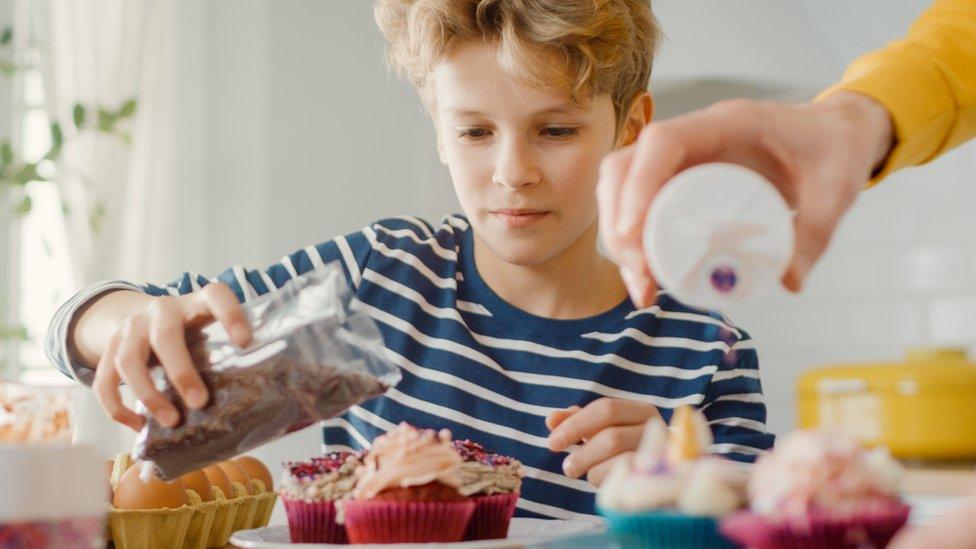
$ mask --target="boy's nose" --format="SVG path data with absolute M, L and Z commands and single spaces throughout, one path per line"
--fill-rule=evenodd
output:
M 509 143 L 505 146 L 500 148 L 492 178 L 492 182 L 500 185 L 511 190 L 515 190 L 536 184 L 540 181 L 541 177 L 530 152 L 524 144 L 516 143 Z

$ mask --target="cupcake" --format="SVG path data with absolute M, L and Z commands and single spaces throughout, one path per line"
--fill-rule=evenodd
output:
M 342 544 L 347 543 L 345 528 L 336 522 L 337 511 L 335 502 L 348 496 L 355 486 L 357 479 L 355 472 L 362 464 L 363 453 L 334 452 L 306 461 L 285 463 L 280 492 L 286 511 L 291 541 L 295 543 L 327 543 Z
M 476 504 L 458 491 L 461 485 L 460 468 L 463 460 L 453 448 L 449 431 L 419 430 L 403 422 L 386 434 L 377 437 L 358 472 L 359 479 L 349 499 L 341 502 L 347 534 L 351 543 L 402 543 L 457 542 L 462 540 Z
M 910 509 L 897 497 L 902 468 L 882 447 L 869 451 L 851 437 L 816 431 L 799 431 L 781 439 L 774 450 L 757 461 L 749 485 L 750 511 L 732 516 L 723 521 L 722 531 L 743 544 L 760 549 L 785 546 L 801 548 L 884 548 L 906 521 Z
M 733 512 L 745 505 L 747 475 L 741 467 L 723 458 L 704 455 L 713 442 L 710 429 L 700 412 L 690 407 L 682 407 L 673 412 L 671 432 L 658 416 L 647 422 L 638 450 L 628 458 L 618 460 L 604 481 L 597 495 L 598 512 L 606 518 L 610 530 L 625 543 L 660 548 L 719 548 L 735 546 L 718 532 L 718 518 Z
M 458 490 L 461 494 L 472 498 L 476 506 L 464 538 L 466 540 L 501 539 L 506 538 L 510 521 L 520 494 L 521 482 L 524 473 L 521 463 L 516 459 L 487 451 L 481 444 L 468 440 L 455 440 L 453 445 L 463 461 L 459 469 L 461 484 Z

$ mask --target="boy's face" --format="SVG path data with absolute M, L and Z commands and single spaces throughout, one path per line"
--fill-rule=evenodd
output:
M 610 95 L 599 95 L 577 106 L 568 93 L 556 88 L 538 89 L 511 80 L 496 62 L 496 47 L 489 43 L 470 42 L 459 46 L 438 65 L 432 76 L 439 153 L 442 161 L 448 166 L 459 201 L 478 237 L 496 256 L 509 263 L 528 266 L 542 264 L 572 247 L 588 230 L 594 237 L 597 208 L 595 189 L 601 159 L 615 147 L 615 115 Z

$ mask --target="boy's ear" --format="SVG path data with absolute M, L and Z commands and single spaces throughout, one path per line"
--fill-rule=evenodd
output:
M 649 124 L 653 118 L 654 110 L 654 101 L 650 92 L 644 91 L 637 95 L 632 102 L 621 133 L 621 146 L 625 146 L 629 145 L 635 141 L 643 128 Z

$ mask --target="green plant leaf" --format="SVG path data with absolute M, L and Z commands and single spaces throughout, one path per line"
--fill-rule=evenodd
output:
M 12 147 L 9 140 L 4 140 L 0 145 L 0 165 L 5 166 L 3 167 L 10 165 L 13 161 L 13 154 Z
M 55 160 L 60 154 L 63 142 L 63 133 L 59 123 L 54 121 L 51 125 L 51 142 L 52 144 L 50 149 L 44 158 L 50 160 Z
M 39 176 L 37 172 L 37 167 L 36 163 L 26 163 L 14 174 L 12 179 L 15 184 L 23 186 L 32 181 L 45 180 L 45 179 Z
M 24 215 L 30 212 L 32 208 L 32 203 L 31 199 L 29 195 L 25 195 L 19 204 L 14 207 L 13 213 L 16 215 Z
M 97 127 L 99 131 L 110 133 L 113 131 L 117 119 L 117 115 L 103 108 L 98 109 L 97 122 Z
M 0 325 L 0 340 L 12 340 L 27 341 L 29 338 L 26 328 L 22 326 L 12 326 Z
M 3 31 L 0 35 L 0 46 L 4 46 L 10 43 L 12 39 L 13 35 L 13 31 L 12 27 L 8 26 L 3 29 Z
M 104 202 L 99 201 L 93 207 L 89 215 L 89 220 L 90 226 L 95 234 L 100 234 L 102 223 L 107 212 Z
M 123 104 L 117 113 L 120 118 L 127 118 L 132 116 L 135 114 L 137 106 L 137 102 L 135 98 L 130 99 Z
M 73 120 L 76 128 L 81 129 L 84 125 L 86 121 L 86 117 L 87 113 L 85 108 L 81 103 L 76 103 L 73 109 Z

